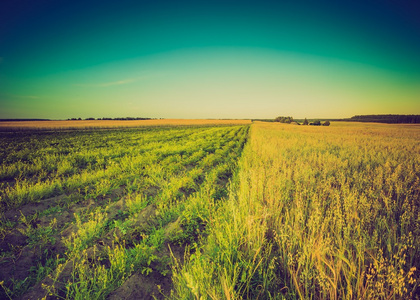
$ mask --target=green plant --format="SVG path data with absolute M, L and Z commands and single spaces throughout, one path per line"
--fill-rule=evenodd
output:
M 49 260 L 56 250 L 60 251 L 60 262 L 50 268 L 34 262 L 29 268 L 37 279 L 21 283 L 8 278 L 5 285 L 17 289 L 22 294 L 31 286 L 43 285 L 47 294 L 59 297 L 80 299 L 104 297 L 123 283 L 134 272 L 167 276 L 172 268 L 165 249 L 172 241 L 168 228 L 182 216 L 182 224 L 178 228 L 185 227 L 184 244 L 205 242 L 206 229 L 219 205 L 215 201 L 223 202 L 227 195 L 227 184 L 246 140 L 249 128 L 245 126 L 209 126 L 205 127 L 179 127 L 136 129 L 92 130 L 61 132 L 43 134 L 38 132 L 24 133 L 15 139 L 0 140 L 0 144 L 5 146 L 4 161 L 0 169 L 0 196 L 4 210 L 18 209 L 26 204 L 37 212 L 37 202 L 42 202 L 41 207 L 51 206 L 33 215 L 22 216 L 20 222 L 25 225 L 17 227 L 29 235 L 29 245 L 42 253 L 42 260 Z M 13 179 L 13 183 L 3 183 L 1 178 Z M 61 234 L 66 250 L 58 242 Z M 47 279 L 36 282 L 47 273 Z M 194 252 L 199 246 L 188 248 Z M 32 150 L 20 152 L 19 148 Z M 14 230 L 6 226 L 4 230 Z M 156 276 L 149 276 L 154 281 Z M 50 219 L 50 224 L 44 223 Z

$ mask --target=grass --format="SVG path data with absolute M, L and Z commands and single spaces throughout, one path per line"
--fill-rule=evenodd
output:
M 0 263 L 9 268 L 46 268 L 46 261 L 56 260 L 55 269 L 50 272 L 42 272 L 45 278 L 29 273 L 3 275 L 3 292 L 12 297 L 42 298 L 47 295 L 70 299 L 104 298 L 134 274 L 146 276 L 171 276 L 169 245 L 184 248 L 200 239 L 205 233 L 208 219 L 203 208 L 197 204 L 206 198 L 210 207 L 224 196 L 227 180 L 232 173 L 244 145 L 249 127 L 243 126 L 181 127 L 47 133 L 43 132 L 29 132 L 3 135 L 1 141 L 7 150 L 0 154 L 2 159 L 2 172 L 1 209 L 3 247 L 9 249 L 8 241 L 13 242 L 19 234 L 21 247 L 15 251 L 9 251 L 8 259 Z M 28 259 L 21 259 L 21 252 L 27 253 Z M 31 257 L 37 257 L 42 253 L 41 261 Z
M 420 147 L 420 128 L 404 126 L 349 124 L 342 123 L 322 128 L 263 123 L 252 125 L 249 141 L 244 150 L 228 201 L 217 211 L 206 242 L 181 265 L 176 266 L 173 278 L 175 283 L 175 298 L 182 299 L 242 299 L 403 299 L 419 297 L 418 285 L 420 261 L 419 245 L 420 223 L 419 215 L 420 175 L 419 161 Z

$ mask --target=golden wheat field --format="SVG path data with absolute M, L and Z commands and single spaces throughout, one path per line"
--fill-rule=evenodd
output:
M 212 224 L 206 244 L 189 258 L 174 274 L 175 287 L 180 298 L 245 299 L 404 299 L 419 298 L 418 284 L 420 261 L 420 130 L 420 126 L 350 123 L 334 123 L 329 127 L 296 126 L 272 123 L 254 123 L 232 184 L 232 192 Z

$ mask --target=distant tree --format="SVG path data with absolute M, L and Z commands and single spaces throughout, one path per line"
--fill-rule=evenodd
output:
M 78 120 L 82 120 L 79 116 Z
M 87 118 L 84 120 L 95 120 L 95 118 Z
M 316 126 L 320 126 L 321 124 L 322 123 L 318 120 L 315 121 L 309 124 L 310 125 Z
M 295 120 L 292 119 L 294 118 L 290 116 L 286 117 L 280 116 L 276 118 L 275 118 L 274 122 L 275 120 L 275 122 L 286 123 L 290 124 L 291 123 Z
M 305 118 L 303 124 L 304 125 L 309 125 L 309 123 L 307 119 L 308 118 Z
M 321 125 L 325 126 L 329 126 L 330 124 L 330 122 L 328 120 L 326 121 Z

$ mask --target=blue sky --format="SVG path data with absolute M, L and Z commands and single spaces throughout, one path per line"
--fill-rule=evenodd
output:
M 310 117 L 349 117 L 356 114 L 420 114 L 420 11 L 413 1 L 299 1 L 19 1 L 5 0 L 0 7 L 0 118 L 43 118 L 60 119 L 74 117 L 126 117 L 203 118 L 273 118 L 279 115 L 292 115 L 297 118 Z

